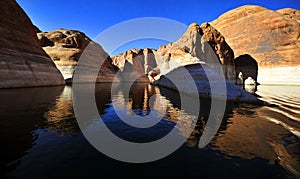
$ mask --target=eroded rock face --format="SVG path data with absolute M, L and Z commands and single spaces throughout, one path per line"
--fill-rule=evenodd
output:
M 92 71 L 99 70 L 95 68 L 95 64 L 99 63 L 103 63 L 98 76 L 97 79 L 98 82 L 109 81 L 113 80 L 114 76 L 118 69 L 113 65 L 112 66 L 112 61 L 108 54 L 106 53 L 100 45 L 94 42 L 83 33 L 79 31 L 74 30 L 58 29 L 59 30 L 48 32 L 43 32 L 37 33 L 38 38 L 42 47 L 48 54 L 62 73 L 65 79 L 69 79 L 73 77 L 74 70 L 78 64 L 79 59 L 85 59 L 85 62 L 81 64 L 86 67 L 86 70 Z M 83 79 L 90 81 L 89 77 L 87 76 Z
M 180 39 L 172 44 L 160 47 L 157 52 L 157 56 L 159 56 L 163 59 L 161 64 L 159 65 L 160 69 L 160 78 L 155 79 L 154 77 L 153 83 L 186 94 L 192 95 L 196 93 L 201 97 L 208 98 L 212 97 L 223 100 L 242 102 L 258 102 L 257 98 L 243 90 L 243 89 L 234 85 L 235 81 L 235 70 L 234 55 L 233 51 L 226 42 L 224 37 L 214 28 L 210 24 L 205 23 L 200 26 L 194 23 L 192 23 Z M 219 69 L 221 67 L 227 80 L 221 77 Z M 193 83 L 195 83 L 197 88 L 193 89 Z M 177 84 L 176 85 L 169 79 L 173 79 Z M 192 80 L 186 80 L 190 78 L 191 76 Z
M 224 37 L 213 27 L 208 23 L 203 23 L 200 27 L 197 23 L 192 23 L 188 28 L 181 38 L 172 44 L 162 47 L 157 52 L 163 55 L 168 53 L 172 54 L 171 58 L 175 59 L 181 56 L 188 54 L 192 56 L 197 58 L 213 68 L 215 68 L 216 64 L 222 64 L 225 77 L 230 81 L 233 82 L 235 81 L 234 55 L 233 51 L 226 42 Z
M 283 9 L 277 10 L 277 12 L 283 15 L 287 18 L 288 18 L 298 21 L 300 24 L 300 11 L 295 9 L 289 8 L 285 8 Z
M 125 69 L 140 73 L 151 74 L 151 79 L 153 74 L 165 74 L 171 70 L 181 66 L 197 63 L 204 62 L 209 66 L 213 68 L 218 72 L 223 65 L 223 71 L 226 78 L 227 79 L 234 83 L 235 81 L 234 54 L 232 50 L 226 42 L 224 37 L 215 29 L 209 24 L 205 23 L 200 26 L 193 22 L 179 40 L 173 43 L 167 44 L 166 46 L 162 46 L 156 51 L 152 49 L 132 49 L 122 54 L 112 57 L 113 63 L 121 69 L 124 69 L 126 65 L 131 66 Z
M 208 23 L 201 24 L 201 28 L 203 33 L 202 37 L 202 41 L 203 47 L 201 47 L 208 50 L 204 50 L 204 54 L 207 55 L 206 51 L 213 49 L 215 54 L 217 55 L 220 61 L 224 68 L 224 72 L 226 79 L 227 79 L 232 82 L 235 80 L 234 56 L 235 55 L 233 51 L 226 42 L 224 36 L 221 35 L 219 31 L 218 31 Z M 203 41 L 206 41 L 210 46 L 210 48 L 205 47 L 205 43 L 203 43 Z M 211 57 L 207 56 L 203 58 L 209 59 Z
M 131 79 L 125 79 L 132 75 L 134 76 L 135 75 L 139 77 L 139 81 L 149 82 L 149 78 L 145 75 L 147 74 L 151 71 L 157 67 L 157 63 L 155 55 L 156 51 L 153 49 L 146 48 L 144 49 L 131 49 L 122 54 L 117 55 L 112 57 L 113 64 L 119 68 L 120 70 L 120 75 L 124 77 L 123 80 L 125 81 Z
M 211 24 L 223 34 L 226 40 L 235 53 L 236 56 L 247 54 L 251 55 L 258 63 L 259 68 L 258 71 L 258 82 L 264 84 L 286 84 L 290 83 L 295 84 L 300 84 L 300 61 L 298 60 L 300 55 L 300 34 L 299 11 L 294 9 L 284 9 L 276 11 L 270 10 L 260 6 L 246 5 L 227 12 L 211 23 Z
M 47 54 L 44 51 L 41 47 L 36 35 L 37 29 L 19 5 L 15 1 L 9 0 L 2 0 L 0 3 L 0 22 L 1 26 L 0 31 L 0 81 L 0 88 L 24 87 L 39 86 L 62 85 L 65 83 L 61 74 Z

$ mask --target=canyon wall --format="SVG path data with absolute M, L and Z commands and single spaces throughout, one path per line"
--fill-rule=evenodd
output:
M 1 26 L 0 31 L 0 88 L 26 87 L 39 86 L 64 85 L 65 82 L 61 74 L 53 62 L 41 47 L 36 35 L 37 28 L 34 26 L 29 18 L 16 1 L 10 0 L 0 0 L 0 22 Z
M 270 10 L 260 6 L 246 5 L 229 11 L 222 15 L 211 23 L 211 24 L 223 34 L 226 40 L 235 53 L 236 57 L 247 54 L 254 58 L 258 64 L 258 82 L 262 84 L 300 84 L 300 63 L 299 59 L 300 55 L 300 11 L 289 8 L 283 9 L 276 11 Z

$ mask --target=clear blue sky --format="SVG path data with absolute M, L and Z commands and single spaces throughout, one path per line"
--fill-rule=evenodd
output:
M 131 19 L 141 17 L 160 17 L 172 19 L 178 21 L 187 25 L 193 22 L 199 23 L 212 21 L 225 12 L 240 6 L 248 4 L 260 5 L 273 10 L 288 7 L 300 10 L 300 0 L 257 0 L 252 1 L 242 0 L 138 0 L 127 1 L 123 0 L 83 0 L 79 1 L 73 0 L 53 0 L 49 1 L 43 0 L 16 0 L 29 16 L 35 25 L 43 31 L 48 31 L 55 30 L 59 28 L 74 29 L 79 30 L 83 32 L 92 39 L 98 35 L 99 33 L 113 25 Z

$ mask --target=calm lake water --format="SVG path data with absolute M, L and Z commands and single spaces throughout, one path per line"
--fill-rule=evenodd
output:
M 185 144 L 172 154 L 158 161 L 141 164 L 133 164 L 121 162 L 110 158 L 99 152 L 88 142 L 80 131 L 74 115 L 72 100 L 72 87 L 68 86 L 35 88 L 11 89 L 0 90 L 0 100 L 1 173 L 0 178 L 5 177 L 33 178 L 76 177 L 93 176 L 111 178 L 132 177 L 136 178 L 147 177 L 171 177 L 176 178 L 199 177 L 262 177 L 300 177 L 300 86 L 267 86 L 259 85 L 256 92 L 260 99 L 271 104 L 262 106 L 246 104 L 227 104 L 226 111 L 222 124 L 215 138 L 203 149 L 198 149 L 198 143 L 207 119 L 210 108 L 210 100 L 201 100 L 201 112 L 195 129 Z M 124 139 L 136 142 L 144 142 L 157 140 L 170 132 L 175 125 L 179 115 L 187 112 L 179 108 L 180 100 L 176 92 L 142 83 L 133 84 L 128 97 L 121 89 L 112 95 L 109 83 L 96 84 L 96 100 L 99 113 L 102 119 L 112 132 Z M 127 100 L 126 106 L 118 106 L 124 111 L 123 115 L 128 115 L 134 113 L 141 116 L 149 114 L 149 98 L 155 94 L 165 101 L 166 108 L 154 103 L 154 109 L 162 119 L 156 126 L 148 129 L 138 129 L 123 124 L 116 114 L 111 101 L 120 102 Z M 98 120 L 92 119 L 88 125 L 92 125 Z M 179 128 L 178 132 L 184 135 L 184 129 Z

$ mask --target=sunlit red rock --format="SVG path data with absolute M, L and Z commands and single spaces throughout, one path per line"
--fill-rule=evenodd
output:
M 300 65 L 299 61 L 300 51 L 300 37 L 299 10 L 291 9 L 284 9 L 276 11 L 270 10 L 260 6 L 246 5 L 227 12 L 211 23 L 214 27 L 220 31 L 234 52 L 236 57 L 245 54 L 251 55 L 258 63 L 259 68 L 258 75 L 258 82 L 264 84 L 300 84 Z
M 108 54 L 105 52 L 101 46 L 93 41 L 80 31 L 63 29 L 57 29 L 59 30 L 48 32 L 43 32 L 37 33 L 37 35 L 43 48 L 48 54 L 62 73 L 65 79 L 69 79 L 73 77 L 74 70 L 78 64 L 79 60 L 83 59 L 85 61 L 81 65 L 92 71 L 93 69 L 98 71 L 100 69 L 95 69 L 98 63 L 103 64 L 99 72 L 97 79 L 98 82 L 107 81 L 112 81 L 118 69 L 112 64 L 112 61 Z M 88 81 L 93 81 L 86 74 L 81 81 L 87 80 Z

